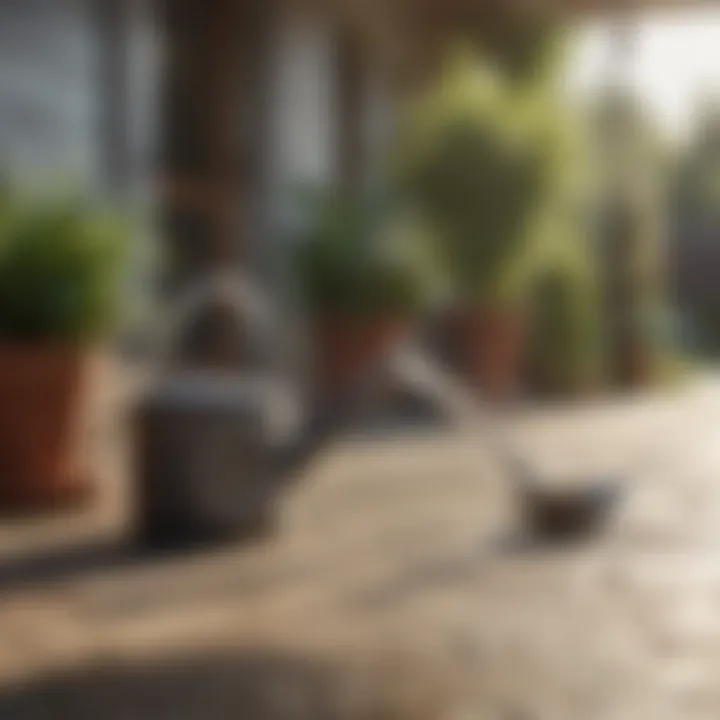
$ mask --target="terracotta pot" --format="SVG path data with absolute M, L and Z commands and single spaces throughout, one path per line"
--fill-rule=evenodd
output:
M 486 396 L 498 400 L 511 398 L 520 391 L 525 335 L 525 323 L 522 314 L 518 310 L 499 308 L 469 308 L 455 310 L 449 317 L 449 331 L 456 361 L 472 383 Z
M 645 348 L 635 347 L 629 347 L 619 353 L 618 366 L 619 383 L 623 388 L 636 389 L 646 387 L 652 383 L 654 378 L 654 365 L 651 351 Z
M 531 355 L 527 360 L 524 375 L 527 380 L 528 390 L 534 395 L 545 398 L 587 398 L 597 395 L 603 391 L 603 375 L 599 369 L 576 367 L 574 373 L 562 360 L 554 361 L 549 358 L 538 358 Z
M 601 385 L 598 379 L 590 377 L 567 378 L 558 376 L 558 374 L 549 369 L 540 370 L 536 368 L 529 372 L 531 390 L 533 394 L 542 397 L 556 397 L 587 398 L 597 395 L 601 389 Z
M 51 346 L 19 346 L 0 345 L 0 512 L 44 510 L 77 503 L 88 496 L 88 486 L 82 481 L 78 459 L 80 427 L 84 402 L 83 393 L 89 355 L 81 350 Z
M 320 393 L 326 397 L 334 397 L 351 387 L 353 382 L 378 361 L 394 342 L 400 338 L 408 324 L 407 318 L 386 317 L 352 318 L 325 317 L 316 319 L 313 326 L 314 345 L 316 360 L 316 375 Z

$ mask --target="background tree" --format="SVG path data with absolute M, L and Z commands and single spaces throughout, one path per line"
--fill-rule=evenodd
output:
M 714 353 L 720 348 L 720 292 L 717 281 L 717 270 L 720 266 L 720 99 L 706 99 L 699 104 L 695 123 L 688 141 L 678 151 L 673 169 L 670 198 L 671 202 L 673 243 L 672 273 L 673 287 L 683 322 L 689 331 L 694 349 Z
M 598 173 L 597 198 L 599 225 L 598 251 L 604 296 L 604 320 L 610 380 L 620 386 L 644 384 L 650 381 L 656 366 L 658 346 L 657 328 L 663 313 L 663 293 L 665 210 L 663 177 L 667 162 L 665 150 L 658 131 L 639 99 L 628 88 L 612 87 L 599 94 L 591 116 Z

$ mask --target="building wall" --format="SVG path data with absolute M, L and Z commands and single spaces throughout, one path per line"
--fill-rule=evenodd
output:
M 92 182 L 97 176 L 93 97 L 94 51 L 86 5 L 83 0 L 4 0 L 0 5 L 0 162 L 15 174 L 36 179 L 47 174 L 66 173 L 85 183 Z
M 121 154 L 122 182 L 136 199 L 151 199 L 157 157 L 158 109 L 162 46 L 154 25 L 150 0 L 0 0 L 0 166 L 24 181 L 53 185 L 67 182 L 95 191 L 114 192 L 119 184 L 110 175 L 118 170 L 117 153 Z M 261 246 L 292 226 L 295 218 L 293 199 L 299 186 L 332 184 L 337 180 L 339 111 L 338 29 L 328 17 L 301 13 L 280 2 L 272 14 L 264 52 L 257 60 L 268 65 L 261 74 L 267 114 L 258 138 L 264 172 L 255 204 L 263 208 L 252 222 L 252 243 Z M 362 152 L 367 158 L 367 175 L 374 178 L 381 174 L 383 157 L 377 153 L 391 121 L 390 105 L 378 78 L 370 74 L 364 84 Z M 122 41 L 123 47 L 110 48 L 98 9 L 115 2 L 122 8 L 123 29 L 109 37 Z M 107 107 L 123 129 L 120 147 L 108 148 Z M 107 73 L 107 63 L 119 61 L 111 52 L 124 54 L 124 67 L 119 76 Z M 107 82 L 111 77 L 120 77 L 122 88 Z
M 301 14 L 283 6 L 272 17 L 269 38 L 269 87 L 267 152 L 268 172 L 268 207 L 270 232 L 282 232 L 292 227 L 295 219 L 294 195 L 303 186 L 333 183 L 336 161 L 335 152 L 337 143 L 335 37 L 331 23 L 321 17 Z
M 384 175 L 387 171 L 387 149 L 393 138 L 399 116 L 399 109 L 391 88 L 376 66 L 371 66 L 367 68 L 363 91 L 364 113 L 362 124 L 362 133 L 363 153 L 365 157 L 364 180 L 365 186 L 371 188 L 382 181 Z
M 344 37 L 337 24 L 330 17 L 314 14 L 303 14 L 292 8 L 281 4 L 272 22 L 269 43 L 270 72 L 269 77 L 269 133 L 266 140 L 269 151 L 269 213 L 280 228 L 292 227 L 294 219 L 292 199 L 297 188 L 309 185 L 331 186 L 338 183 L 342 173 L 340 157 L 343 103 L 341 83 L 346 79 L 340 66 L 343 56 L 340 45 Z M 366 186 L 378 180 L 384 169 L 384 144 L 393 128 L 396 115 L 391 96 L 377 68 L 360 56 L 360 96 L 357 143 L 361 158 L 361 185 Z
M 141 0 L 123 3 L 127 24 L 125 30 L 127 66 L 125 74 L 127 88 L 110 87 L 103 82 L 106 51 L 98 25 L 98 4 L 109 0 L 1 0 L 0 5 L 0 167 L 25 183 L 55 186 L 66 183 L 95 191 L 109 188 L 108 148 L 101 128 L 103 103 L 107 102 L 107 93 L 117 91 L 126 112 L 126 137 L 122 151 L 127 154 L 128 180 L 135 186 L 150 174 L 154 150 L 153 133 L 153 112 L 157 63 L 150 17 Z

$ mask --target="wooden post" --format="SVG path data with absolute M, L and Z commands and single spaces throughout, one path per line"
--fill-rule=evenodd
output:
M 246 169 L 248 133 L 243 132 L 243 114 L 249 111 L 243 104 L 242 83 L 248 76 L 243 71 L 248 62 L 246 38 L 251 37 L 261 1 L 241 2 L 234 0 L 163 0 L 161 16 L 165 45 L 165 72 L 162 111 L 162 151 L 160 179 L 160 192 L 165 233 L 172 258 L 173 279 L 182 281 L 210 267 L 237 262 L 241 249 L 242 219 L 242 189 L 253 182 Z
M 266 0 L 162 0 L 160 18 L 164 37 L 165 55 L 161 129 L 160 214 L 169 263 L 166 289 L 170 295 L 207 272 L 241 263 L 245 255 L 250 207 L 256 204 L 262 160 L 256 149 L 262 140 L 260 118 L 263 107 L 259 93 L 262 68 L 262 27 Z M 212 308 L 191 330 L 180 352 L 182 361 L 236 364 L 248 356 L 243 337 L 239 337 L 236 317 L 229 317 L 227 308 Z

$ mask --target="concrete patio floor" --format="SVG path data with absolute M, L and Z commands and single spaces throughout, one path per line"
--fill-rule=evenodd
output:
M 0 719 L 5 720 L 60 718 L 159 719 L 440 718 L 433 703 L 448 694 L 470 704 L 469 718 L 608 720 L 717 719 L 720 715 L 720 487 L 720 382 L 705 378 L 669 396 L 607 402 L 583 408 L 524 410 L 510 424 L 511 431 L 537 462 L 568 471 L 628 469 L 633 479 L 617 522 L 605 536 L 585 546 L 559 550 L 525 548 L 512 542 L 516 525 L 509 486 L 482 445 L 480 430 L 418 432 L 395 439 L 352 441 L 332 449 L 283 500 L 281 531 L 273 541 L 248 547 L 230 547 L 183 557 L 141 558 L 122 549 L 128 497 L 120 414 L 107 404 L 102 411 L 115 420 L 94 438 L 94 455 L 104 483 L 97 504 L 83 514 L 0 527 Z M 361 699 L 336 706 L 325 697 L 340 693 Z M 386 708 L 372 693 L 392 695 Z

